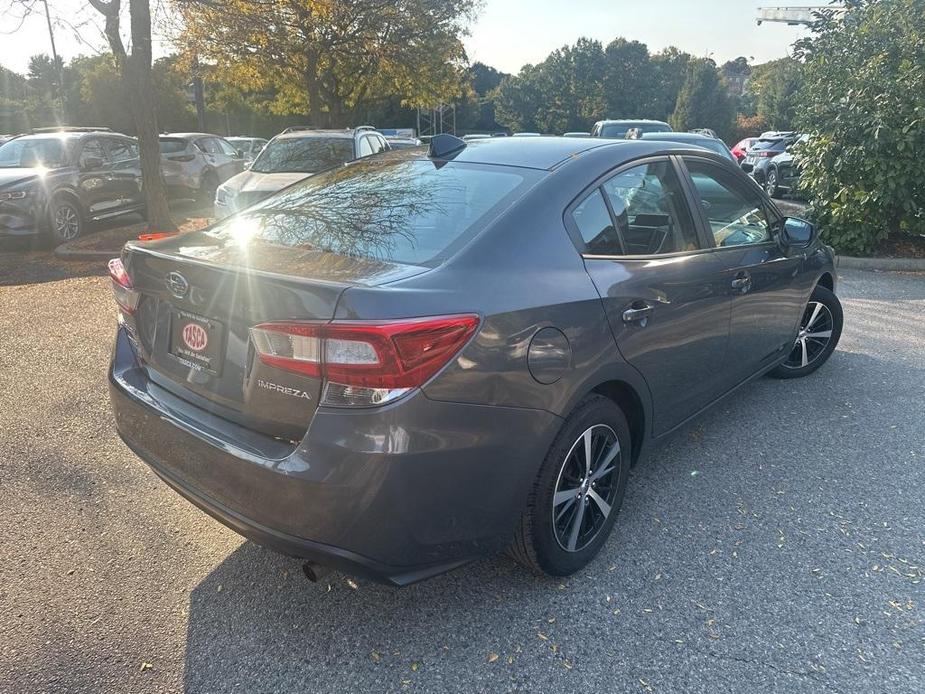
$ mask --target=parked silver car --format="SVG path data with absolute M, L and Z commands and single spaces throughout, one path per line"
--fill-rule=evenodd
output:
M 204 201 L 212 200 L 219 185 L 244 169 L 244 159 L 228 141 L 221 137 L 205 133 L 172 133 L 160 136 L 160 147 L 162 163 L 162 171 L 170 194 L 175 197 L 191 197 Z
M 249 169 L 229 180 L 218 188 L 215 195 L 214 216 L 219 219 L 251 205 L 288 186 L 312 174 L 367 156 L 391 149 L 385 137 L 368 125 L 351 129 L 339 130 L 324 130 L 300 127 L 289 128 L 271 140 L 256 159 Z
M 238 152 L 243 158 L 246 164 L 252 163 L 267 144 L 268 140 L 261 138 L 236 136 L 225 138 Z

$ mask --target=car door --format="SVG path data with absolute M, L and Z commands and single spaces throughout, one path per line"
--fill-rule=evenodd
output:
M 222 154 L 217 138 L 213 137 L 204 137 L 196 140 L 195 145 L 202 153 L 208 168 L 213 170 L 221 183 L 228 177 L 224 176 L 221 168 L 226 162 L 227 157 Z
M 128 138 L 114 137 L 106 140 L 109 158 L 112 166 L 111 170 L 113 190 L 119 194 L 119 208 L 124 209 L 135 209 L 143 205 L 142 178 L 137 143 Z
M 691 213 L 689 195 L 682 185 L 676 162 L 668 157 L 657 157 L 625 165 L 570 207 L 565 219 L 583 250 L 586 267 L 602 298 L 616 346 L 623 358 L 640 372 L 648 384 L 653 401 L 655 434 L 663 434 L 700 410 L 721 394 L 724 386 L 716 377 L 724 363 L 729 327 L 731 296 L 724 279 L 724 268 L 717 259 Z
M 779 241 L 779 231 L 783 219 L 753 183 L 733 169 L 699 157 L 685 156 L 684 160 L 705 228 L 709 230 L 715 250 L 714 254 L 724 265 L 724 281 L 733 293 L 730 326 L 730 337 L 726 370 L 737 383 L 773 363 L 791 350 L 803 304 L 801 283 L 796 280 L 802 266 L 801 254 L 784 250 Z
M 84 140 L 78 155 L 78 186 L 81 205 L 91 218 L 104 216 L 118 209 L 120 196 L 112 176 L 112 168 L 104 142 L 99 137 L 89 137 Z
M 231 144 L 222 138 L 215 138 L 218 145 L 221 156 L 220 179 L 224 181 L 240 172 L 244 170 L 244 159 Z

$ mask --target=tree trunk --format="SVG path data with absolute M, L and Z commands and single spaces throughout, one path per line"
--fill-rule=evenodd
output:
M 130 0 L 130 17 L 132 41 L 132 53 L 126 59 L 123 71 L 123 83 L 128 96 L 139 145 L 139 151 L 147 214 L 148 228 L 153 231 L 172 231 L 177 229 L 171 217 L 166 186 L 161 169 L 161 160 L 152 75 L 151 24 L 149 0 Z
M 139 146 L 139 153 L 148 223 L 148 229 L 155 231 L 171 231 L 177 229 L 170 215 L 166 187 L 161 170 L 161 162 L 151 69 L 152 62 L 151 21 L 149 0 L 130 0 L 130 21 L 132 44 L 131 55 L 126 52 L 120 33 L 120 20 L 121 0 L 88 0 L 89 4 L 105 17 L 105 33 L 113 53 L 119 65 L 123 88 L 134 123 Z

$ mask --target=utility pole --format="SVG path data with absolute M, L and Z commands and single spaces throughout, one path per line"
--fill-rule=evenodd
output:
M 63 117 L 65 104 L 64 100 L 63 67 L 60 62 L 57 54 L 52 22 L 49 8 L 47 0 L 41 0 L 44 6 L 48 30 L 50 39 L 52 55 L 55 68 L 58 77 L 57 86 L 57 90 L 61 117 Z

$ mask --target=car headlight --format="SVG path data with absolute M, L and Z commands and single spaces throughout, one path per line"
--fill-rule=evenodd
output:
M 225 186 L 219 186 L 216 191 L 215 203 L 221 205 L 225 205 L 230 203 L 236 195 L 237 192 Z

